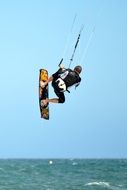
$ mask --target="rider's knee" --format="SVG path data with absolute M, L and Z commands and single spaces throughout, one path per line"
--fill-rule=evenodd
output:
M 59 98 L 59 103 L 64 103 L 65 102 L 65 98 Z

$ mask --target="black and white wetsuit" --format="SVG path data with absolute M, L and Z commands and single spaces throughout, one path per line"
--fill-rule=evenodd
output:
M 64 103 L 65 101 L 65 97 L 64 92 L 69 90 L 67 89 L 73 86 L 77 87 L 80 84 L 81 80 L 81 79 L 78 73 L 70 69 L 59 69 L 57 72 L 52 75 L 53 78 L 52 85 L 54 89 L 55 94 L 57 95 L 59 99 L 59 103 Z

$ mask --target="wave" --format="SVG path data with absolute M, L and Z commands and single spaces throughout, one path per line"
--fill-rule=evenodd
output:
M 77 162 L 73 162 L 72 165 L 74 166 L 79 164 Z
M 109 182 L 105 182 L 99 181 L 101 182 L 93 181 L 95 182 L 90 182 L 85 184 L 85 186 L 102 186 L 100 187 L 106 188 L 112 190 L 127 190 L 123 188 L 122 185 L 116 186 L 111 186 Z
M 110 187 L 110 184 L 107 182 L 90 182 L 84 185 L 87 186 L 99 186 L 106 187 Z

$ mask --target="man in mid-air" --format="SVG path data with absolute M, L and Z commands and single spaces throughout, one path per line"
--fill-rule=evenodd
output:
M 65 101 L 65 97 L 64 92 L 66 91 L 70 92 L 69 91 L 68 89 L 73 86 L 77 87 L 77 85 L 78 87 L 81 81 L 80 74 L 82 70 L 82 67 L 80 66 L 76 66 L 73 70 L 69 69 L 65 69 L 61 63 L 59 70 L 50 77 L 49 78 L 46 82 L 41 82 L 40 86 L 43 88 L 50 82 L 52 82 L 52 86 L 54 89 L 54 91 L 58 98 L 46 99 L 42 100 L 42 103 L 45 107 L 48 103 L 52 102 L 53 103 L 64 103 Z

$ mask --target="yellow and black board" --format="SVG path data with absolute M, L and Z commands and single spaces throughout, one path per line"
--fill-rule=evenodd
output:
M 45 105 L 47 106 L 43 105 L 43 101 L 41 101 L 47 98 L 48 98 L 48 83 L 43 89 L 42 83 L 47 81 L 48 79 L 48 71 L 44 69 L 40 69 L 39 80 L 39 104 L 40 108 L 41 118 L 47 119 L 48 121 L 49 117 L 49 104 Z

